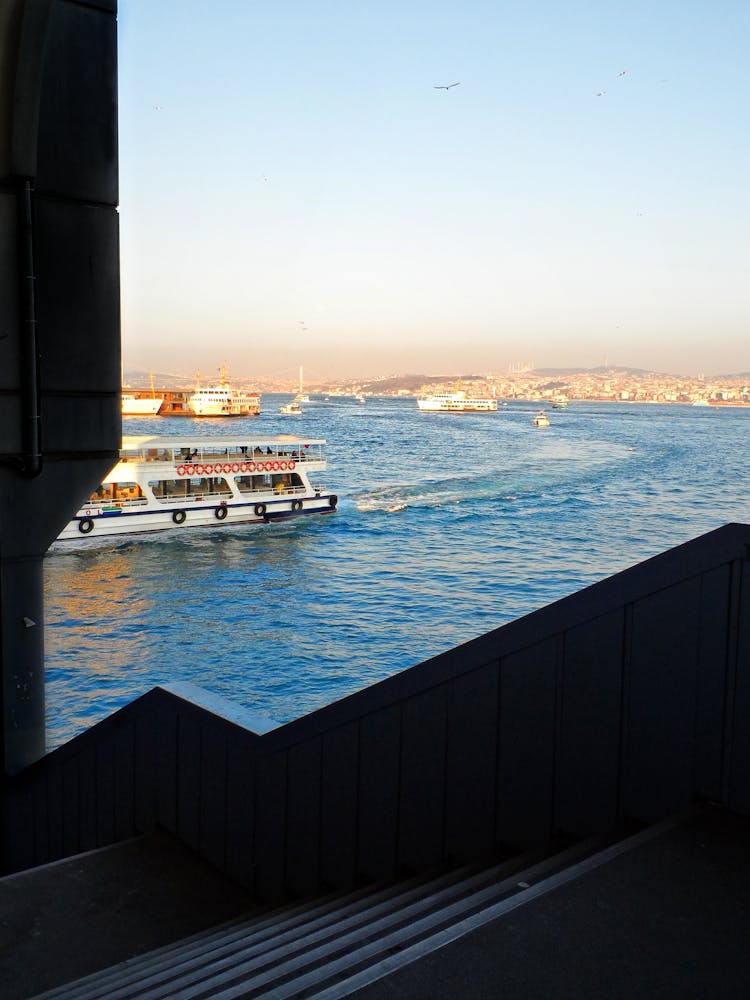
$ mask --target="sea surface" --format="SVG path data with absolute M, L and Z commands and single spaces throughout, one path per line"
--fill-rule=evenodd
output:
M 125 434 L 262 436 L 284 432 L 328 440 L 329 469 L 313 479 L 340 497 L 336 514 L 261 526 L 201 528 L 54 546 L 45 561 L 48 746 L 54 747 L 157 684 L 184 679 L 284 723 L 728 521 L 750 522 L 748 479 L 750 409 L 705 408 L 674 405 L 571 403 L 567 411 L 548 410 L 552 426 L 542 429 L 531 424 L 539 406 L 515 401 L 493 414 L 461 415 L 419 413 L 414 399 L 333 400 L 305 405 L 303 417 L 282 417 L 277 407 L 289 398 L 266 394 L 261 417 L 235 420 L 126 419 Z

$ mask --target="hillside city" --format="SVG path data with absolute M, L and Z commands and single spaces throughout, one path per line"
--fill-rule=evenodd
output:
M 436 375 L 414 374 L 392 375 L 372 379 L 315 380 L 305 381 L 304 392 L 337 396 L 360 395 L 409 397 L 461 388 L 472 395 L 495 396 L 500 399 L 544 402 L 556 399 L 621 402 L 750 405 L 750 373 L 693 377 L 651 372 L 637 369 L 600 367 L 586 370 L 558 369 L 529 369 L 498 373 Z M 130 388 L 194 388 L 197 377 L 130 370 L 125 372 L 125 384 Z M 296 392 L 299 386 L 297 378 L 251 377 L 230 374 L 226 379 L 236 386 L 261 392 Z M 204 377 L 199 380 L 202 386 L 219 383 L 219 378 L 209 379 Z

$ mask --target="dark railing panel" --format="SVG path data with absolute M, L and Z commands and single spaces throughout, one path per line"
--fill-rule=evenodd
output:
M 655 821 L 687 807 L 692 800 L 693 784 L 693 735 L 695 726 L 700 605 L 700 577 L 695 577 L 636 601 L 633 610 L 626 723 L 627 741 L 623 811 L 627 816 L 643 821 Z
M 694 761 L 694 785 L 696 794 L 709 800 L 720 801 L 722 792 L 722 760 L 726 726 L 725 715 L 725 699 L 729 662 L 729 627 L 731 611 L 733 580 L 739 581 L 740 563 L 734 562 L 702 574 L 699 621 Z
M 398 827 L 400 784 L 399 780 L 401 749 L 401 706 L 395 705 L 364 716 L 360 724 L 360 750 L 358 842 L 359 846 L 358 875 L 363 881 L 377 881 L 394 877 L 397 869 Z
M 227 765 L 229 728 L 222 724 L 221 719 L 201 713 L 200 732 L 201 738 L 200 777 L 201 799 L 199 806 L 199 853 L 216 868 L 223 870 L 226 864 L 227 812 Z
M 623 643 L 625 622 L 624 609 L 618 610 L 573 628 L 565 634 L 560 713 L 560 731 L 555 802 L 555 826 L 566 835 L 583 836 L 616 824 L 619 817 Z
M 500 668 L 496 662 L 453 680 L 450 690 L 445 788 L 445 853 L 448 860 L 463 861 L 490 855 L 494 851 L 497 783 L 498 681 Z
M 498 810 L 496 832 L 499 848 L 520 848 L 549 841 L 553 829 L 557 668 L 558 662 L 558 641 L 550 639 L 503 658 L 500 665 L 498 788 Z
M 197 710 L 191 705 L 180 705 L 177 712 L 175 733 L 176 745 L 174 761 L 176 784 L 176 832 L 179 838 L 196 852 L 201 849 L 201 815 L 205 806 L 204 797 L 206 790 L 202 786 L 203 729 L 197 716 Z M 212 776 L 212 782 L 222 782 L 225 775 L 221 772 Z
M 227 738 L 227 759 L 226 763 L 227 781 L 225 863 L 227 874 L 246 888 L 253 889 L 255 876 L 253 832 L 254 828 L 254 799 L 253 752 L 257 737 L 251 733 L 232 726 Z
M 448 685 L 444 684 L 408 699 L 403 706 L 402 721 L 402 747 L 400 765 L 398 856 L 397 860 L 400 871 L 416 871 L 439 863 L 444 855 L 442 818 L 444 812 Z
M 287 817 L 286 813 L 287 793 L 287 752 L 281 751 L 257 760 L 256 768 L 254 815 L 255 819 L 254 836 L 254 890 L 261 899 L 275 900 L 283 897 L 286 883 L 285 850 Z
M 320 830 L 320 877 L 322 886 L 334 888 L 354 885 L 357 877 L 357 814 L 359 767 L 359 726 L 355 723 L 334 729 L 324 736 L 322 744 Z
M 315 892 L 319 884 L 319 844 L 321 813 L 321 737 L 317 737 L 290 748 L 287 757 L 288 776 L 287 781 L 286 832 L 286 889 L 291 895 L 305 896 Z
M 731 675 L 732 687 L 728 700 L 731 706 L 731 729 L 727 737 L 731 747 L 728 786 L 728 803 L 730 807 L 746 814 L 750 813 L 750 579 L 749 560 L 744 560 L 738 599 L 740 629 L 733 629 L 732 644 L 735 654 L 734 670 Z
M 117 716 L 113 734 L 115 768 L 114 783 L 114 840 L 122 840 L 134 835 L 138 829 L 149 829 L 136 823 L 135 792 L 136 742 L 136 720 L 130 715 Z M 102 843 L 109 842 L 103 839 Z

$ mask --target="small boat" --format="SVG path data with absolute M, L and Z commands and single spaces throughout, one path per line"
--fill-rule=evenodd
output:
M 542 410 L 533 418 L 533 422 L 534 426 L 539 427 L 548 427 L 550 423 L 549 419 L 544 411 Z
M 457 389 L 453 392 L 419 396 L 417 400 L 419 411 L 460 413 L 473 412 L 497 412 L 498 404 L 497 398 L 487 397 L 469 397 L 464 390 Z
M 268 523 L 302 515 L 331 513 L 337 508 L 337 497 L 310 483 L 309 474 L 327 469 L 323 448 L 325 441 L 281 435 L 261 439 L 141 436 L 124 438 L 118 463 L 58 536 L 60 542 L 186 527 Z
M 552 405 L 553 409 L 561 410 L 566 409 L 568 405 L 568 401 L 566 398 L 558 397 L 553 400 Z
M 279 408 L 279 412 L 284 415 L 301 416 L 303 413 L 301 405 L 299 400 L 296 398 L 288 403 L 283 405 Z

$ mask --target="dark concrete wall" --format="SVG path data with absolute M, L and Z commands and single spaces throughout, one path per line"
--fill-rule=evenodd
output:
M 260 736 L 158 688 L 38 763 L 11 784 L 4 828 L 4 863 L 7 871 L 87 849 L 161 825 L 262 898 L 303 895 L 401 875 L 447 861 L 464 862 L 543 843 L 556 836 L 581 837 L 611 829 L 626 820 L 642 823 L 658 820 L 703 798 L 750 814 L 750 526 L 728 525 L 301 719 Z
M 4 0 L 0 8 L 0 398 L 0 708 L 2 770 L 13 772 L 44 752 L 43 611 L 41 557 L 94 485 L 115 463 L 121 437 L 117 137 L 116 10 L 115 0 Z

